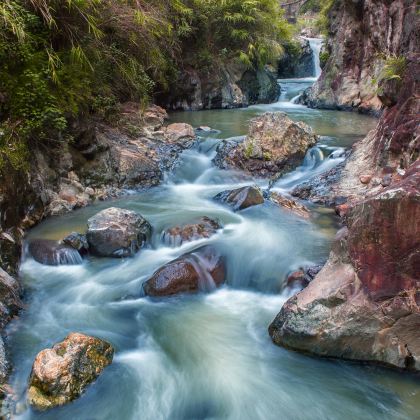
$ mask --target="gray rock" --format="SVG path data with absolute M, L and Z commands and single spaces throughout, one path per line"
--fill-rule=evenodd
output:
M 70 246 L 62 244 L 52 240 L 38 239 L 29 241 L 28 250 L 33 259 L 41 264 L 54 266 L 59 265 L 76 265 L 82 263 L 82 258 L 78 250 Z
M 89 248 L 92 253 L 99 256 L 119 258 L 132 256 L 144 246 L 150 237 L 152 229 L 150 224 L 139 214 L 133 211 L 117 208 L 109 208 L 100 212 L 88 220 L 88 224 L 87 239 L 89 244 Z

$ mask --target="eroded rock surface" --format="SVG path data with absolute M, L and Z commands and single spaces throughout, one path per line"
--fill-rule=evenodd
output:
M 302 122 L 293 122 L 284 112 L 268 112 L 250 121 L 249 132 L 244 142 L 218 150 L 225 155 L 214 159 L 223 168 L 234 168 L 243 170 L 255 176 L 270 177 L 277 177 L 295 168 L 300 165 L 308 149 L 317 143 L 317 137 L 309 126 Z
M 140 215 L 136 212 L 118 208 L 109 208 L 100 212 L 88 220 L 87 240 L 89 244 L 89 248 L 92 253 L 99 256 L 119 258 L 133 256 L 147 241 L 150 237 L 152 228 L 148 222 Z
M 78 333 L 70 333 L 64 341 L 54 345 L 51 349 L 42 350 L 35 359 L 29 381 L 28 398 L 28 403 L 38 410 L 45 410 L 68 403 L 79 397 L 89 384 L 93 382 L 105 368 L 113 361 L 114 350 L 110 343 L 97 338 Z
M 144 283 L 143 288 L 146 295 L 154 297 L 168 296 L 183 293 L 194 293 L 211 291 L 220 286 L 225 280 L 226 271 L 224 257 L 212 246 L 205 246 L 190 253 L 183 255 L 177 259 L 170 262 L 155 272 L 151 278 Z

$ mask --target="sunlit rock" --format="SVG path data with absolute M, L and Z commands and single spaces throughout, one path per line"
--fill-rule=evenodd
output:
M 95 380 L 103 370 L 107 366 L 113 361 L 114 349 L 109 343 L 98 338 L 88 336 L 78 333 L 70 333 L 64 341 L 54 345 L 51 349 L 42 350 L 35 359 L 29 381 L 28 398 L 29 404 L 39 410 L 45 410 L 68 403 L 80 396 L 87 386 Z

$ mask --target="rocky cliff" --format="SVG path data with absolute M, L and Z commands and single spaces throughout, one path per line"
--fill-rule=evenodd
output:
M 302 97 L 302 101 L 311 107 L 350 110 L 357 110 L 363 112 L 379 113 L 382 107 L 382 103 L 378 97 L 378 87 L 377 83 L 387 58 L 392 57 L 408 56 L 415 53 L 418 45 L 418 40 L 414 34 L 418 31 L 415 3 L 411 0 L 351 0 L 336 0 L 328 15 L 329 23 L 329 31 L 326 45 L 323 52 L 323 57 L 326 62 L 321 76 L 318 82 Z
M 407 31 L 407 26 L 400 27 L 400 32 L 394 36 L 400 41 L 393 46 L 407 58 L 407 67 L 397 88 L 392 80 L 382 84 L 381 99 L 385 109 L 376 129 L 356 145 L 338 180 L 330 189 L 330 196 L 326 201 L 335 202 L 334 197 L 346 198 L 346 203 L 337 207 L 345 226 L 338 234 L 327 264 L 308 287 L 287 302 L 269 328 L 270 335 L 276 344 L 318 355 L 379 363 L 404 369 L 420 370 L 420 193 L 419 126 L 420 118 L 419 81 L 420 67 L 418 59 L 418 30 Z M 415 12 L 406 9 L 395 12 L 408 25 L 413 22 Z M 364 2 L 364 16 L 377 12 L 380 2 Z M 384 13 L 394 9 L 393 5 L 381 1 Z M 384 29 L 378 35 L 378 43 L 391 41 L 381 39 L 389 33 Z M 336 13 L 345 14 L 348 7 L 347 1 Z M 407 4 L 395 1 L 401 8 Z
M 158 96 L 158 102 L 167 109 L 181 110 L 223 109 L 246 107 L 253 104 L 275 102 L 280 94 L 280 87 L 278 86 L 276 70 L 268 65 L 259 69 L 249 68 L 243 64 L 234 61 L 218 65 L 214 63 L 211 68 L 199 70 L 191 67 L 183 69 L 174 88 L 169 95 Z

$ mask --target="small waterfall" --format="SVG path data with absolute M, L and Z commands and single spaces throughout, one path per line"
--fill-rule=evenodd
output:
M 323 40 L 319 38 L 306 38 L 309 42 L 312 52 L 314 64 L 314 72 L 315 72 L 314 76 L 318 79 L 322 71 L 320 65 L 320 52 L 322 45 Z

